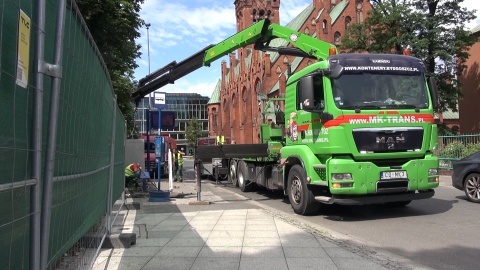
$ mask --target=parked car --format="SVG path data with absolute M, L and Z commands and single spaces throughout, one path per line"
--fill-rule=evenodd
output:
M 469 201 L 477 203 L 480 203 L 480 152 L 478 152 L 461 159 L 453 162 L 453 166 L 452 183 L 453 187 L 464 191 Z

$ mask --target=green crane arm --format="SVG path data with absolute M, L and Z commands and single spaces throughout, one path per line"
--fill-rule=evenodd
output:
M 210 66 L 211 63 L 239 48 L 254 44 L 254 49 L 265 51 L 272 51 L 277 52 L 282 55 L 290 55 L 304 57 L 321 60 L 328 57 L 332 49 L 337 52 L 335 46 L 327 42 L 317 39 L 280 25 L 272 23 L 268 20 L 262 20 L 237 33 L 215 45 L 210 45 L 196 53 L 190 57 L 178 63 L 174 61 L 141 79 L 140 80 L 137 90 L 131 95 L 137 104 L 143 97 L 156 90 L 186 75 L 203 66 Z M 271 40 L 280 38 L 289 42 L 294 47 L 270 47 Z
M 335 48 L 335 46 L 324 41 L 316 39 L 307 35 L 277 24 L 271 23 L 267 20 L 263 20 L 243 30 L 208 49 L 207 50 L 203 61 L 205 66 L 209 66 L 212 62 L 237 49 L 251 44 L 255 44 L 255 49 L 265 51 L 275 51 L 281 54 L 300 56 L 321 60 L 328 58 L 330 48 Z M 278 47 L 274 48 L 269 46 L 270 41 L 277 38 L 281 38 L 291 43 L 295 47 Z

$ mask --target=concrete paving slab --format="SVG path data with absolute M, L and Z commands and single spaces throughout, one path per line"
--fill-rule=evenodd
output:
M 321 234 L 321 230 L 312 230 L 312 225 L 307 225 L 295 221 L 295 215 L 290 216 L 274 212 L 270 209 L 264 209 L 259 204 L 219 186 L 213 186 L 207 182 L 202 182 L 202 199 L 213 200 L 210 205 L 189 205 L 189 202 L 196 201 L 195 181 L 181 183 L 176 183 L 175 192 L 187 194 L 169 202 L 148 202 L 148 197 L 133 197 L 126 200 L 130 203 L 127 211 L 120 211 L 122 222 L 116 223 L 117 230 L 137 233 L 137 243 L 129 249 L 102 249 L 95 263 L 94 269 L 165 269 L 173 270 L 190 269 L 243 269 L 247 270 L 262 269 L 384 269 L 385 265 L 390 265 L 388 258 L 369 257 L 367 252 L 357 252 L 364 247 L 348 248 L 342 243 L 344 239 L 337 242 L 331 237 Z M 396 263 L 389 269 L 400 269 Z M 407 266 L 408 259 L 404 261 Z
M 289 270 L 302 270 L 309 269 L 314 270 L 323 269 L 334 270 L 338 270 L 342 269 L 337 266 L 330 258 L 286 258 L 287 263 L 288 267 Z M 368 268 L 356 268 L 356 270 L 365 269 L 371 270 Z
M 217 258 L 201 257 L 196 259 L 191 268 L 191 270 L 218 270 L 233 269 L 237 269 L 239 268 L 240 260 L 237 258 L 229 258 L 231 257 L 223 258 Z
M 253 246 L 249 247 L 245 245 L 242 249 L 242 258 L 282 258 L 282 260 L 285 256 L 284 252 L 282 247 L 272 246 Z
M 288 267 L 285 258 L 242 258 L 240 262 L 240 270 L 250 270 L 254 269 L 271 270 L 288 270 Z
M 242 254 L 242 247 L 238 246 L 222 246 L 214 247 L 204 246 L 198 255 L 198 257 L 215 257 L 213 258 L 220 257 L 234 257 L 239 259 Z
M 173 270 L 171 269 L 180 270 L 189 270 L 193 264 L 196 258 L 197 257 L 162 257 L 158 256 L 153 258 L 141 269 L 144 270 Z

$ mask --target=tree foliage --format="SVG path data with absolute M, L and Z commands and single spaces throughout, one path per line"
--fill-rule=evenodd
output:
M 205 133 L 204 135 L 202 124 L 197 118 L 193 118 L 190 122 L 188 122 L 185 130 L 185 134 L 187 142 L 188 147 L 194 147 L 196 144 L 197 139 L 201 137 L 204 137 Z
M 461 94 L 460 90 L 462 85 L 457 76 L 466 68 L 465 63 L 468 57 L 468 49 L 475 43 L 476 39 L 465 27 L 465 22 L 475 19 L 474 10 L 468 10 L 459 6 L 464 0 L 372 0 L 373 9 L 362 24 L 351 24 L 348 28 L 345 35 L 342 39 L 342 49 L 354 52 L 391 53 L 401 53 L 405 49 L 410 48 L 413 55 L 423 60 L 426 65 L 427 71 L 436 76 L 441 99 L 441 106 L 443 110 L 449 108 L 456 111 L 458 98 Z
M 141 46 L 136 43 L 136 38 L 140 37 L 139 29 L 145 22 L 139 17 L 140 6 L 145 0 L 75 0 L 84 19 L 109 71 L 114 90 L 117 96 L 117 102 L 121 111 L 126 118 L 128 131 L 134 130 L 134 110 L 131 95 L 136 87 L 136 83 L 133 78 L 133 71 L 137 66 L 136 59 L 141 56 L 140 50 Z

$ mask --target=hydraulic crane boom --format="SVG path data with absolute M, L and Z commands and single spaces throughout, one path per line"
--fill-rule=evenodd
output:
M 173 83 L 178 79 L 198 69 L 203 66 L 210 66 L 211 63 L 239 48 L 254 44 L 254 48 L 257 50 L 277 52 L 282 55 L 290 55 L 304 57 L 321 60 L 327 58 L 331 49 L 336 50 L 334 45 L 288 28 L 272 23 L 268 20 L 262 20 L 215 45 L 210 45 L 201 50 L 188 58 L 178 63 L 174 61 L 150 74 L 144 78 L 140 79 L 138 89 L 131 95 L 137 104 L 141 99 L 150 93 L 168 84 Z M 295 47 L 270 47 L 270 42 L 277 38 L 284 39 Z

